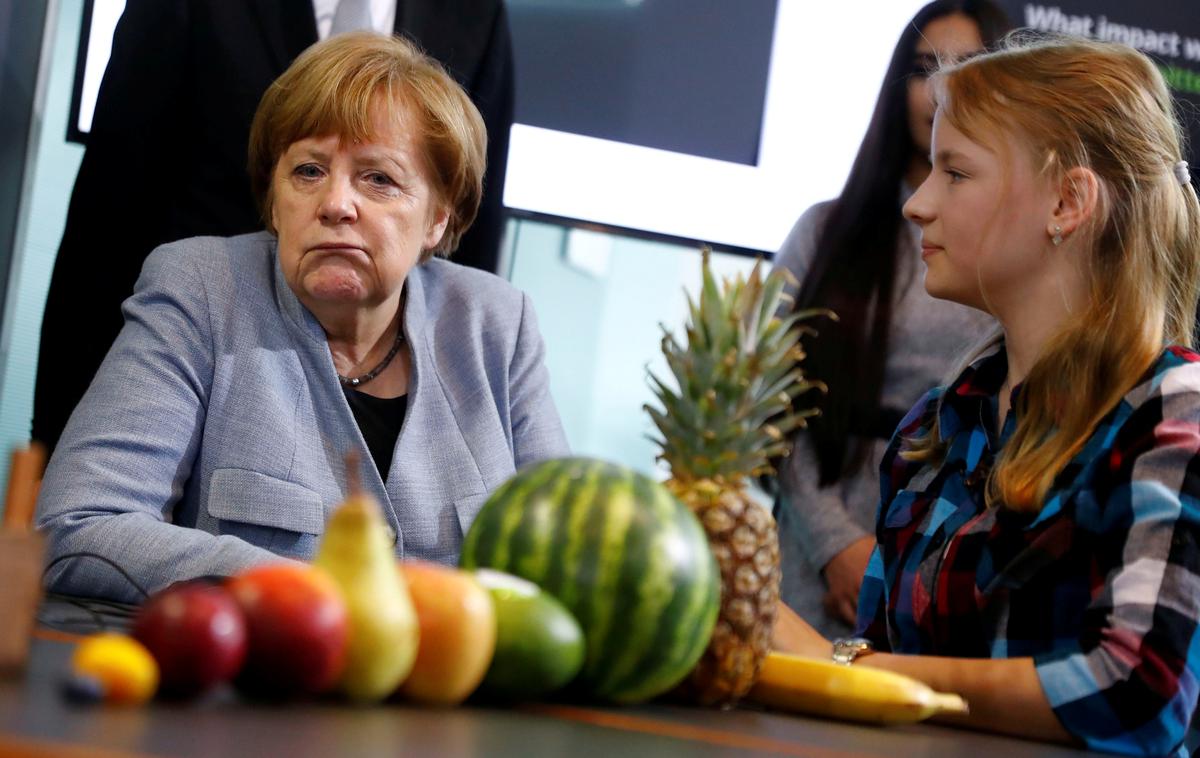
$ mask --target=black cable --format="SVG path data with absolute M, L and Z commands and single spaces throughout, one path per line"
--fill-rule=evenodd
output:
M 133 618 L 139 611 L 141 606 L 127 603 L 123 603 L 96 598 L 88 598 L 87 601 L 91 606 L 99 609 L 111 616 L 122 618 Z M 48 593 L 47 597 L 53 597 L 53 593 Z
M 116 562 L 105 556 L 96 553 L 88 552 L 73 552 L 60 555 L 46 565 L 42 573 L 43 582 L 49 570 L 59 563 L 67 559 L 81 557 L 88 557 L 97 559 L 107 564 L 114 569 L 145 598 L 149 598 L 149 593 L 144 589 L 142 585 L 132 578 L 128 572 Z
M 63 598 L 72 606 L 82 609 L 90 615 L 101 631 L 109 631 L 109 626 L 102 613 L 101 613 L 85 601 L 77 598 Z
M 46 592 L 44 597 L 48 601 L 57 601 L 72 604 L 79 602 L 87 603 L 89 608 L 104 614 L 106 617 L 121 620 L 126 620 L 134 618 L 140 610 L 142 606 L 123 603 L 116 603 L 97 598 L 83 597 Z
M 138 606 L 92 598 L 86 598 L 50 592 L 44 594 L 45 601 L 76 608 L 86 613 L 92 624 L 98 631 L 122 631 L 133 621 L 140 609 Z M 58 617 L 52 612 L 48 614 L 39 613 L 37 620 L 39 625 L 70 629 L 81 623 L 78 617 Z

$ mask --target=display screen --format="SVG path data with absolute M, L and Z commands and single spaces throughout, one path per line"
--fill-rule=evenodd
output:
M 516 112 L 506 178 L 505 205 L 519 211 L 746 250 L 774 251 L 807 205 L 835 196 L 840 190 L 869 119 L 891 51 L 905 23 L 922 4 L 921 0 L 865 0 L 855 3 L 794 0 L 508 0 L 517 80 Z M 72 138 L 85 140 L 115 26 L 126 0 L 86 0 L 72 118 Z

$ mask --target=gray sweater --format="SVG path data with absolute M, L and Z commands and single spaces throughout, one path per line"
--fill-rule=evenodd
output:
M 819 487 L 818 465 L 809 437 L 802 433 L 780 471 L 783 500 L 779 522 L 783 571 L 783 600 L 826 636 L 842 636 L 852 631 L 838 620 L 826 616 L 821 603 L 826 587 L 819 570 L 836 554 L 861 537 L 872 536 L 880 497 L 878 463 L 888 443 L 883 439 L 867 439 L 869 453 L 865 461 L 849 475 L 829 486 Z M 919 229 L 911 223 L 900 237 L 904 250 L 898 262 L 893 316 L 881 398 L 883 407 L 906 411 L 931 387 L 943 382 L 966 352 L 998 327 L 988 314 L 952 302 L 934 299 L 924 291 L 924 263 L 920 260 Z M 797 221 L 777 256 L 774 265 L 786 267 L 802 282 L 813 260 L 817 236 L 832 203 L 826 202 L 811 207 Z M 838 377 L 815 377 L 833 385 Z

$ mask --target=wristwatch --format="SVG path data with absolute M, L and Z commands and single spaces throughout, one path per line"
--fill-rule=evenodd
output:
M 856 659 L 874 652 L 873 644 L 868 640 L 857 636 L 850 638 L 840 638 L 833 640 L 832 659 L 835 663 L 848 666 L 852 664 Z

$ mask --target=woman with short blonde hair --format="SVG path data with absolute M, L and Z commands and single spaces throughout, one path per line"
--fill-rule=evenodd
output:
M 423 54 L 405 39 L 368 33 L 342 34 L 303 53 L 266 91 L 256 112 L 250 131 L 248 173 L 266 223 L 270 227 L 271 175 L 283 149 L 301 137 L 314 134 L 336 134 L 351 141 L 369 138 L 371 113 L 378 107 L 396 119 L 412 118 L 421 141 L 430 181 L 439 198 L 451 209 L 450 220 L 436 253 L 444 256 L 452 252 L 475 217 L 480 202 L 486 159 L 487 136 L 482 118 L 467 95 L 437 62 Z
M 160 247 L 148 258 L 133 296 L 124 304 L 125 326 L 67 427 L 47 469 L 39 500 L 38 525 L 49 536 L 50 582 L 60 592 L 137 601 L 136 589 L 108 564 L 116 564 L 149 591 L 192 576 L 227 575 L 264 561 L 312 557 L 330 513 L 356 478 L 382 505 L 398 554 L 455 564 L 464 534 L 488 495 L 522 465 L 569 453 L 543 365 L 544 348 L 529 298 L 498 277 L 433 257 L 452 251 L 477 211 L 486 142 L 481 119 L 467 96 L 439 66 L 402 39 L 366 34 L 336 36 L 304 52 L 264 95 L 254 121 L 249 166 L 269 231 L 229 238 L 193 238 Z M 346 452 L 367 463 L 361 472 L 347 471 Z

